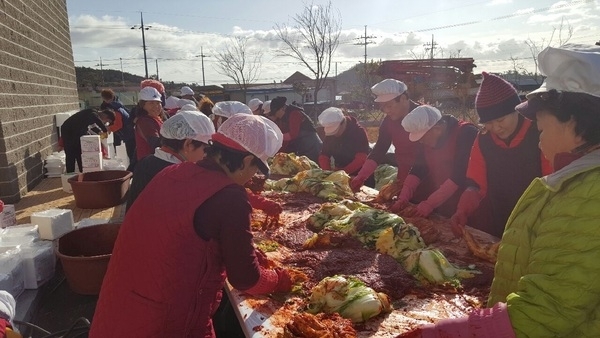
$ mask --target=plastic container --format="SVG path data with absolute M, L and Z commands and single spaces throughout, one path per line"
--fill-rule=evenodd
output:
M 73 173 L 65 173 L 61 175 L 62 190 L 68 193 L 73 193 L 71 185 L 68 181 L 68 179 L 74 176 L 78 175 L 78 173 L 77 173 L 71 172 Z
M 68 179 L 74 195 L 75 203 L 78 208 L 89 209 L 99 209 L 112 207 L 123 203 L 130 184 L 132 173 L 128 171 L 118 170 L 108 170 L 104 171 L 90 172 L 76 175 Z
M 40 211 L 32 213 L 30 217 L 32 224 L 38 225 L 38 229 L 41 239 L 48 240 L 54 240 L 74 229 L 74 222 L 73 211 L 70 209 L 47 209 L 49 210 Z
M 99 294 L 102 283 L 121 224 L 101 224 L 77 229 L 65 235 L 58 240 L 58 244 L 56 248 L 56 254 L 62 264 L 63 270 L 70 288 L 77 293 L 87 295 L 95 295 Z

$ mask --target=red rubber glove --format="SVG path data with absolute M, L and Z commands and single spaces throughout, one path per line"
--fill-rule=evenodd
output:
M 283 210 L 280 205 L 264 197 L 253 193 L 247 190 L 250 203 L 253 208 L 264 211 L 267 215 L 272 216 L 280 215 Z
M 376 162 L 370 159 L 367 159 L 358 173 L 351 181 L 350 186 L 353 191 L 358 191 L 363 186 L 365 181 L 373 174 L 378 165 Z
M 414 175 L 409 174 L 406 178 L 403 183 L 402 189 L 398 195 L 397 200 L 390 208 L 390 211 L 394 212 L 398 212 L 405 208 L 408 204 L 413 195 L 417 188 L 420 183 L 420 178 Z
M 321 169 L 326 170 L 331 170 L 331 160 L 329 156 L 324 155 L 320 154 L 318 158 L 318 163 Z
M 419 204 L 416 209 L 416 216 L 425 218 L 429 216 L 433 211 L 433 210 L 441 205 L 451 197 L 458 189 L 458 185 L 457 185 L 450 179 L 448 179 L 424 201 Z
M 455 214 L 451 218 L 451 227 L 453 234 L 457 237 L 462 237 L 462 230 L 466 224 L 469 216 L 477 209 L 481 201 L 481 197 L 478 190 L 473 188 L 469 188 L 464 191 L 459 200 Z
M 281 293 L 289 292 L 291 291 L 293 284 L 291 277 L 289 273 L 286 269 L 279 268 L 275 268 L 275 272 L 276 272 L 278 277 L 278 281 L 276 286 L 274 290 L 274 292 L 283 292 Z

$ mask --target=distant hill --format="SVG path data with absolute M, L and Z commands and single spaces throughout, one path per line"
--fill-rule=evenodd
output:
M 78 87 L 120 87 L 124 84 L 125 87 L 139 86 L 140 82 L 145 79 L 144 77 L 125 72 L 121 73 L 121 71 L 109 69 L 110 70 L 101 70 L 85 67 L 75 67 L 76 73 L 76 79 Z M 184 83 L 178 83 L 170 81 L 161 81 L 165 86 L 168 89 L 180 88 L 182 86 L 191 86 L 190 84 Z

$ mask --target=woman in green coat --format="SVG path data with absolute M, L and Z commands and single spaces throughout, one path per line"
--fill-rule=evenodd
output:
M 508 220 L 500 247 L 487 309 L 478 310 L 463 318 L 444 320 L 402 335 L 402 337 L 600 337 L 600 46 L 566 45 L 560 48 L 547 48 L 538 56 L 540 71 L 548 77 L 539 89 L 527 95 L 528 101 L 517 106 L 518 111 L 528 117 L 536 120 L 540 135 L 539 145 L 543 154 L 553 165 L 553 173 L 533 181 L 521 197 Z

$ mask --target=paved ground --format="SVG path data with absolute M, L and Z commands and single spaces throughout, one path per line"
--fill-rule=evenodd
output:
M 97 296 L 86 296 L 77 294 L 70 290 L 64 278 L 59 260 L 57 262 L 57 270 L 54 278 L 36 291 L 28 290 L 17 299 L 17 316 L 43 328 L 53 333 L 63 330 L 68 330 L 79 317 L 86 317 L 89 321 L 93 317 Z M 55 208 L 72 209 L 75 223 L 86 218 L 109 220 L 110 223 L 117 223 L 122 221 L 125 208 L 124 205 L 103 209 L 81 209 L 76 207 L 73 195 L 62 190 L 61 178 L 46 178 L 15 205 L 17 220 L 19 224 L 30 223 L 30 215 L 34 212 Z M 39 331 L 31 331 L 31 337 L 36 338 L 47 335 Z M 81 335 L 80 338 L 88 335 Z

